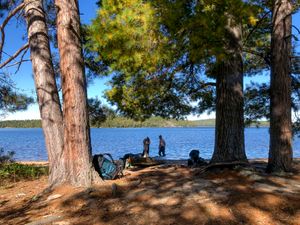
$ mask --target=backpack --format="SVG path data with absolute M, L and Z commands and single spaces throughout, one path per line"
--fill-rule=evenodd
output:
M 114 179 L 118 176 L 123 176 L 123 171 L 124 167 L 122 161 L 117 162 L 113 160 L 112 156 L 108 153 L 103 153 L 105 154 L 97 154 L 93 156 L 93 164 L 95 168 L 95 170 L 99 173 L 100 177 L 104 180 L 110 180 Z
M 188 166 L 191 167 L 195 167 L 200 166 L 207 165 L 207 164 L 204 159 L 199 156 L 200 154 L 199 150 L 192 150 L 189 154 L 190 158 L 188 160 Z

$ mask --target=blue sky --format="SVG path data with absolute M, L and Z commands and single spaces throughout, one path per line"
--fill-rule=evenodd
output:
M 22 92 L 31 96 L 36 96 L 34 86 L 34 80 L 33 80 L 31 64 L 30 62 L 25 62 L 21 67 L 17 74 L 14 75 L 16 68 L 11 68 L 4 70 L 10 73 L 12 79 L 15 83 L 17 88 Z M 11 55 L 23 45 L 25 41 L 23 37 L 26 33 L 26 29 L 23 23 L 16 26 L 16 20 L 12 20 L 7 27 L 6 32 L 6 40 L 5 44 L 4 51 Z M 97 7 L 94 0 L 90 1 L 84 0 L 79 0 L 81 19 L 82 23 L 90 23 L 92 19 L 96 16 Z M 0 118 L 0 120 L 29 119 L 39 119 L 40 117 L 38 108 L 38 104 L 33 104 L 26 111 L 9 114 L 4 117 Z M 102 102 L 106 102 L 103 97 L 103 93 L 106 88 L 105 84 L 108 79 L 106 78 L 97 78 L 89 85 L 88 90 L 88 97 L 96 97 L 96 96 L 102 100 Z M 29 59 L 29 53 L 27 53 L 24 59 Z M 7 58 L 4 53 L 3 60 Z
M 20 68 L 17 74 L 14 74 L 16 68 L 5 69 L 6 72 L 9 72 L 12 79 L 16 85 L 22 92 L 35 97 L 34 83 L 32 75 L 32 70 L 30 62 L 25 62 Z M 4 50 L 7 53 L 11 55 L 25 43 L 26 39 L 24 36 L 26 33 L 26 29 L 24 24 L 16 24 L 15 19 L 8 24 L 6 31 L 6 40 Z M 95 5 L 96 0 L 79 0 L 80 11 L 81 15 L 81 21 L 86 24 L 89 24 L 96 15 L 97 8 L 96 3 Z M 38 119 L 40 118 L 37 104 L 33 104 L 26 111 L 9 114 L 4 117 L 0 117 L 0 120 L 29 119 Z M 105 83 L 109 80 L 106 78 L 97 78 L 89 85 L 88 90 L 88 97 L 96 97 L 100 98 L 102 102 L 107 103 L 103 97 L 104 90 L 106 89 Z M 245 77 L 245 85 L 249 84 L 251 80 L 258 82 L 269 82 L 269 75 L 263 75 L 265 76 L 253 77 Z M 293 24 L 299 28 L 300 28 L 300 12 L 293 16 Z M 199 117 L 191 116 L 187 119 L 199 119 L 214 118 L 214 114 L 208 115 L 204 114 Z M 28 52 L 24 59 L 29 59 L 29 54 Z M 3 59 L 4 61 L 6 57 L 4 53 Z

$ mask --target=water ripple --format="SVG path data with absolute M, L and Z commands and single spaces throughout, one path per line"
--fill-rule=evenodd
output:
M 168 159 L 187 159 L 190 149 L 199 149 L 203 158 L 210 158 L 212 154 L 214 145 L 214 128 L 201 128 L 109 128 L 91 129 L 91 133 L 93 154 L 106 152 L 112 154 L 114 158 L 119 158 L 128 153 L 141 153 L 143 148 L 142 140 L 147 136 L 151 139 L 150 152 L 150 156 L 158 156 L 158 136 L 162 135 L 167 142 L 166 153 Z M 7 129 L 0 129 L 0 146 L 7 150 L 16 152 L 15 160 L 47 160 L 47 157 L 42 129 L 35 128 L 25 129 L 5 128 Z M 258 158 L 268 158 L 269 138 L 268 128 L 247 128 L 245 131 L 245 140 L 246 152 L 249 159 Z M 294 157 L 300 157 L 300 139 L 296 137 L 293 144 L 294 152 Z

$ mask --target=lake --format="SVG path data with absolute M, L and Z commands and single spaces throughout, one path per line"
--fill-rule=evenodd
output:
M 91 128 L 91 134 L 93 154 L 98 153 L 111 153 L 116 160 L 127 153 L 141 153 L 143 148 L 142 140 L 148 135 L 151 141 L 150 150 L 150 156 L 158 156 L 158 137 L 161 133 L 166 142 L 166 158 L 171 159 L 186 159 L 191 149 L 199 149 L 201 157 L 209 159 L 212 155 L 214 144 L 214 127 L 198 127 L 196 128 Z M 26 161 L 37 160 L 42 161 L 47 160 L 47 156 L 42 129 L 36 128 L 23 129 L 17 128 L 5 128 L 0 130 L 0 146 L 7 151 L 15 151 L 15 159 Z M 245 140 L 246 152 L 249 159 L 258 158 L 267 158 L 269 145 L 269 128 L 245 128 Z M 300 157 L 300 138 L 295 137 L 293 143 L 294 153 L 294 157 Z

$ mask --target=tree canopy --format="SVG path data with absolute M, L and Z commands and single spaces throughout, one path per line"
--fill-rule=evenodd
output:
M 98 54 L 98 60 L 103 62 L 110 68 L 109 73 L 112 77 L 111 89 L 105 94 L 111 103 L 116 104 L 118 109 L 126 115 L 136 119 L 144 119 L 153 115 L 157 115 L 165 117 L 181 117 L 192 112 L 216 111 L 216 121 L 215 146 L 212 162 L 235 161 L 247 161 L 244 146 L 244 112 L 246 112 L 246 122 L 249 123 L 260 115 L 272 115 L 272 109 L 267 108 L 269 103 L 272 108 L 272 97 L 270 93 L 277 93 L 282 90 L 269 90 L 268 85 L 246 87 L 246 106 L 244 110 L 244 98 L 243 79 L 245 75 L 251 76 L 276 67 L 273 54 L 278 46 L 270 46 L 274 41 L 274 19 L 280 20 L 276 13 L 277 1 L 234 0 L 218 1 L 182 1 L 178 0 L 170 1 L 166 0 L 144 1 L 139 0 L 117 1 L 99 1 L 100 8 L 97 17 L 89 28 L 89 48 Z M 292 34 L 287 32 L 286 43 L 290 40 Z M 268 98 L 259 97 L 260 92 L 265 96 L 269 94 Z M 285 48 L 284 55 L 289 55 L 288 48 Z M 289 87 L 287 80 L 280 83 Z M 281 73 L 282 77 L 290 77 L 286 73 Z M 287 101 L 282 101 L 281 105 L 289 105 Z M 285 68 L 289 67 L 289 61 L 285 62 Z M 289 99 L 289 95 L 287 91 L 285 96 Z M 291 29 L 286 24 L 286 30 Z
M 249 75 L 254 74 L 266 68 L 266 47 L 270 40 L 270 35 L 266 33 L 270 27 L 263 26 L 270 20 L 265 6 L 253 1 L 241 1 L 237 0 L 223 1 L 167 1 L 163 0 L 149 1 L 136 0 L 124 1 L 103 0 L 99 2 L 100 6 L 97 17 L 89 28 L 89 36 L 87 48 L 96 53 L 98 60 L 109 66 L 108 74 L 112 75 L 111 88 L 106 94 L 109 101 L 117 106 L 124 114 L 137 119 L 144 119 L 154 114 L 165 117 L 181 117 L 193 112 L 201 113 L 206 110 L 210 111 L 214 110 L 215 95 L 214 80 L 216 73 L 215 68 L 216 62 L 229 57 L 228 45 L 231 34 L 228 29 L 228 20 L 232 18 L 231 23 L 239 23 L 243 31 L 241 47 L 243 52 L 244 70 Z
M 2 113 L 2 115 L 9 112 L 13 112 L 25 110 L 27 109 L 28 105 L 34 102 L 34 99 L 23 94 L 14 86 L 13 82 L 6 78 L 6 75 L 3 75 L 3 77 L 0 77 L 0 116 Z
M 108 65 L 110 69 L 109 74 L 113 74 L 113 78 L 110 83 L 112 87 L 107 93 L 108 100 L 117 105 L 120 110 L 125 114 L 136 119 L 144 119 L 150 117 L 155 111 L 156 115 L 167 117 L 171 116 L 178 117 L 188 114 L 191 109 L 188 105 L 185 96 L 178 92 L 178 86 L 173 85 L 174 73 L 177 69 L 172 55 L 177 51 L 166 35 L 162 31 L 160 17 L 156 16 L 157 12 L 153 7 L 150 2 L 138 1 L 107 1 L 105 0 L 101 2 L 101 10 L 99 10 L 98 15 L 89 30 L 91 37 L 88 46 L 91 50 L 99 53 L 98 60 L 103 62 Z
M 26 110 L 29 105 L 34 102 L 33 98 L 22 93 L 15 85 L 8 72 L 3 70 L 4 67 L 9 63 L 10 63 L 9 59 L 5 61 L 2 61 L 3 57 L 2 58 L 3 52 L 3 48 L 5 40 L 5 28 L 8 22 L 7 18 L 8 18 L 16 13 L 13 9 L 17 1 L 12 0 L 0 1 L 0 18 L 4 18 L 3 22 L 0 26 L 1 30 L 0 47 L 0 116 L 5 114 L 9 112 L 14 112 L 19 111 Z M 17 67 L 18 72 L 19 67 Z M 5 16 L 9 16 L 5 18 Z M 13 57 L 15 56 L 10 56 Z

